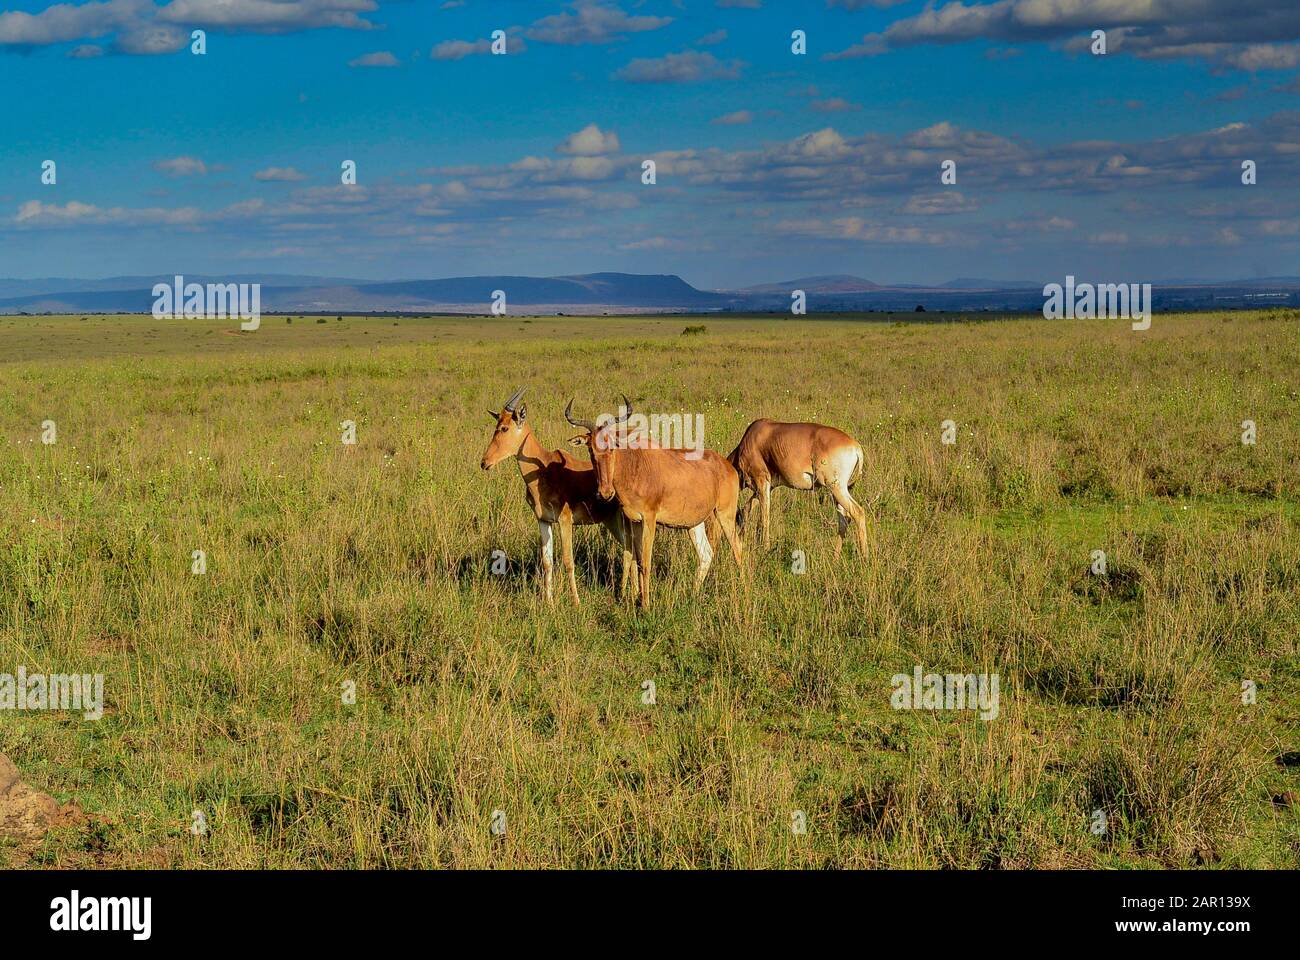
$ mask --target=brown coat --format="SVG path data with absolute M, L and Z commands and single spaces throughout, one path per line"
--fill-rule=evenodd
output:
M 783 486 L 801 490 L 826 488 L 835 500 L 840 540 L 835 548 L 838 555 L 850 523 L 860 547 L 865 551 L 866 541 L 865 512 L 849 492 L 861 473 L 864 462 L 863 449 L 850 435 L 836 428 L 814 423 L 758 419 L 751 423 L 728 459 L 740 475 L 742 485 L 753 491 L 742 516 L 743 525 L 747 525 L 755 505 L 761 503 L 764 547 L 770 546 L 770 511 L 771 489 Z

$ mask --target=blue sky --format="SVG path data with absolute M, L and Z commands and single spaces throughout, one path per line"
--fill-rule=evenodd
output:
M 1013 0 L 936 4 L 882 0 L 681 0 L 545 2 L 406 0 L 120 0 L 52 5 L 42 0 L 0 0 L 0 79 L 5 95 L 0 146 L 0 277 L 277 272 L 388 279 L 476 274 L 675 273 L 706 289 L 838 272 L 891 282 L 938 282 L 962 276 L 1041 280 L 1073 275 L 1128 282 L 1300 274 L 1300 13 L 1295 0 L 1149 0 Z M 358 186 L 340 184 L 341 161 L 357 162 Z M 1107 55 L 1090 53 L 1092 29 L 1107 30 Z M 206 55 L 189 52 L 190 30 L 207 31 Z M 506 30 L 507 55 L 488 53 L 489 36 Z M 1241 184 L 1241 160 L 1255 160 L 1258 183 Z M 957 184 L 939 183 L 944 159 L 957 162 Z M 656 160 L 657 184 L 641 184 L 642 160 Z M 41 184 L 42 161 L 57 162 L 57 184 Z M 794 29 L 806 31 L 807 55 L 790 52 Z

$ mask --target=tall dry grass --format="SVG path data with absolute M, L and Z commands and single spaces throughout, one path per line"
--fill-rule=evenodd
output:
M 1300 698 L 1300 538 L 1298 531 L 1300 315 L 1160 316 L 1144 335 L 1109 322 L 868 323 L 753 319 L 562 321 L 347 320 L 265 327 L 244 338 L 140 318 L 43 319 L 44 338 L 9 322 L 0 331 L 14 346 L 0 374 L 0 670 L 103 672 L 109 709 L 98 723 L 59 713 L 0 713 L 0 745 L 35 786 L 82 803 L 96 819 L 31 851 L 0 847 L 11 863 L 260 867 L 1025 867 L 1111 865 L 1295 866 L 1300 848 L 1294 758 Z M 523 383 L 541 441 L 556 447 L 570 434 L 559 413 L 572 393 L 589 409 L 609 409 L 624 389 L 642 409 L 705 414 L 709 445 L 726 453 L 754 416 L 819 420 L 850 430 L 868 453 L 857 495 L 872 506 L 868 555 L 833 559 L 834 510 L 818 495 L 776 494 L 772 551 L 751 548 L 745 577 L 723 552 L 700 596 L 692 594 L 693 552 L 681 534 L 659 538 L 654 608 L 639 613 L 612 597 L 616 557 L 599 531 L 578 532 L 580 608 L 537 596 L 534 525 L 512 464 L 484 476 L 477 465 L 490 428 L 484 411 Z M 923 669 L 999 675 L 1000 715 L 892 710 L 890 677 Z M 1088 573 L 1092 550 L 1107 551 L 1107 575 Z M 1259 443 L 1240 444 L 1241 420 L 1257 422 Z M 958 425 L 955 447 L 938 442 L 944 419 Z M 357 422 L 357 445 L 340 443 L 343 419 Z M 191 552 L 207 551 L 207 574 L 191 575 Z M 489 572 L 494 549 L 510 558 L 506 576 Z M 43 420 L 57 422 L 58 443 L 39 442 Z M 807 555 L 808 573 L 791 573 L 793 550 Z M 504 837 L 489 829 L 496 810 L 506 814 Z M 643 681 L 654 681 L 657 703 L 642 703 Z M 196 809 L 209 829 L 191 834 Z M 1108 832 L 1089 830 L 1100 809 Z

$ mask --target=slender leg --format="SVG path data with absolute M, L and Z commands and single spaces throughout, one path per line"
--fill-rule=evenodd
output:
M 634 578 L 637 572 L 637 565 L 633 549 L 631 523 L 620 513 L 607 522 L 607 528 L 618 543 L 621 555 L 621 575 L 618 593 L 619 598 L 626 600 L 631 596 L 630 590 L 635 586 Z
M 548 602 L 553 600 L 552 583 L 553 559 L 553 539 L 552 524 L 539 520 L 540 558 L 544 593 Z
M 639 578 L 639 566 L 636 556 L 632 522 L 624 518 L 620 518 L 620 522 L 623 533 L 623 560 L 624 572 L 623 579 L 624 583 L 623 594 L 624 599 L 632 598 L 636 589 Z
M 621 576 L 617 596 L 626 598 L 630 571 L 629 558 L 630 560 L 629 540 L 624 519 L 620 514 L 607 523 L 607 527 L 617 542 L 621 556 Z
M 838 540 L 836 541 L 835 554 L 837 560 L 841 553 L 845 536 L 849 526 L 850 521 L 844 508 L 836 501 L 835 506 L 837 514 Z
M 754 511 L 758 505 L 759 497 L 757 491 L 753 491 L 749 499 L 738 514 L 738 529 L 743 535 L 754 536 L 757 531 L 753 525 L 755 521 Z
M 853 498 L 845 487 L 837 484 L 828 488 L 835 501 L 840 523 L 840 539 L 842 543 L 846 531 L 851 522 L 857 545 L 862 555 L 866 556 L 866 537 L 865 510 Z
M 641 521 L 634 523 L 634 534 L 636 542 L 639 568 L 640 606 L 648 608 L 650 591 L 650 575 L 652 567 L 652 555 L 655 532 L 655 520 L 653 514 L 646 514 Z
M 761 498 L 763 533 L 763 545 L 765 550 L 770 548 L 771 526 L 770 518 L 771 486 L 770 480 L 764 479 L 760 488 Z
M 694 587 L 697 592 L 707 576 L 713 558 L 714 552 L 706 531 L 707 522 L 703 522 L 690 529 L 690 534 L 698 555 L 699 561 Z M 712 525 L 716 528 L 718 524 L 711 516 Z
M 715 511 L 723 534 L 732 550 L 733 556 L 738 565 L 743 565 L 743 553 L 741 541 L 736 526 L 734 513 L 727 509 Z
M 574 555 L 574 525 L 571 515 L 561 515 L 560 530 L 562 542 L 562 555 L 571 595 L 576 606 L 580 604 L 580 597 L 576 585 Z

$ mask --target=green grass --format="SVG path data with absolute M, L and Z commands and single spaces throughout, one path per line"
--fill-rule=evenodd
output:
M 108 710 L 99 723 L 61 712 L 0 714 L 0 746 L 32 785 L 87 809 L 90 826 L 52 833 L 36 851 L 0 844 L 0 865 L 222 867 L 828 867 L 1296 866 L 1300 858 L 1297 768 L 1279 762 L 1300 740 L 1300 313 L 1157 316 L 1144 334 L 1119 321 L 910 323 L 706 317 L 704 335 L 682 336 L 693 318 L 268 318 L 251 334 L 230 323 L 105 316 L 0 318 L 0 671 L 103 672 Z M 745 577 L 723 551 L 701 595 L 692 596 L 693 554 L 684 534 L 664 532 L 657 541 L 654 607 L 639 613 L 611 595 L 617 560 L 603 533 L 578 531 L 580 608 L 537 596 L 534 525 L 513 463 L 481 473 L 491 410 L 523 383 L 538 439 L 556 448 L 572 433 L 560 413 L 572 394 L 583 411 L 610 410 L 624 390 L 642 410 L 704 413 L 708 445 L 727 453 L 753 417 L 820 420 L 853 432 L 868 455 L 856 495 L 870 506 L 869 555 L 834 558 L 833 511 L 818 495 L 777 492 L 772 550 L 750 549 Z M 1000 716 L 891 709 L 891 676 L 924 670 L 998 674 Z M 1091 550 L 1107 551 L 1107 577 L 1088 575 Z M 494 549 L 511 559 L 503 578 L 488 571 Z M 1259 425 L 1256 446 L 1239 442 L 1243 419 Z M 190 575 L 193 550 L 207 551 L 207 575 Z M 341 420 L 357 422 L 357 445 L 341 444 Z M 956 446 L 938 442 L 945 419 L 958 423 Z M 808 573 L 791 574 L 791 551 L 807 553 Z M 56 421 L 58 443 L 41 444 L 42 421 Z M 488 829 L 495 809 L 508 816 L 504 838 Z M 1099 838 L 1088 827 L 1099 808 L 1111 827 Z M 1241 703 L 1242 680 L 1257 684 L 1257 703 Z M 189 832 L 195 809 L 210 825 L 201 838 Z M 657 704 L 641 703 L 643 680 L 655 682 Z M 806 814 L 806 835 L 790 830 L 793 811 Z

